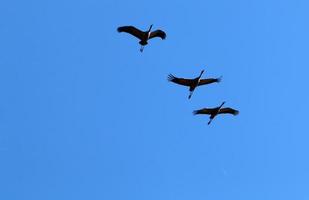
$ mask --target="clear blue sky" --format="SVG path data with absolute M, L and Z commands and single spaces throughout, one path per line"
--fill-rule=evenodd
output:
M 66 1 L 13 0 L 0 2 L 0 200 L 82 200 L 86 199 L 97 200 L 260 200 L 309 200 L 309 152 L 308 109 L 306 104 L 309 100 L 308 87 L 309 62 L 308 57 L 309 44 L 308 1 L 267 0 L 251 1 L 244 0 L 190 1 L 131 1 L 109 0 Z M 206 70 L 204 77 L 224 76 L 221 83 L 198 88 L 189 102 L 187 89 L 167 82 L 166 78 L 169 73 L 184 77 L 196 77 L 202 68 Z M 167 32 L 166 41 L 155 39 L 140 54 L 138 41 L 129 35 L 117 33 L 116 28 L 123 25 L 133 25 L 146 30 L 153 23 L 154 29 L 161 28 Z M 227 105 L 240 110 L 240 116 L 219 116 L 207 127 L 208 116 L 193 116 L 192 111 L 199 108 L 216 106 L 225 100 Z

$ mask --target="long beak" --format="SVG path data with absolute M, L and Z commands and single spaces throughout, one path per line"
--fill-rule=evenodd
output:
M 153 24 L 152 24 L 149 29 L 149 33 L 151 31 Z
M 199 77 L 201 77 L 204 72 L 204 70 L 202 70 Z

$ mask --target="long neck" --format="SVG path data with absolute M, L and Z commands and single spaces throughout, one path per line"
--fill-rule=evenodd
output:
M 221 108 L 224 104 L 226 102 L 223 102 L 220 106 L 215 109 L 215 114 L 216 116 L 219 112 Z
M 225 103 L 224 101 L 219 107 L 220 110 L 221 108 Z
M 198 83 L 200 81 L 201 77 L 204 72 L 204 70 L 202 71 L 201 72 L 198 78 L 197 77 Z
M 199 78 L 201 78 L 201 77 L 204 72 L 205 71 L 201 71 L 201 74 L 200 72 Z
M 149 33 L 151 30 L 153 25 L 151 25 L 148 31 Z

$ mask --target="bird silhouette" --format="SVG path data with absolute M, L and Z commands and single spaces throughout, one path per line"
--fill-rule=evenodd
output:
M 217 83 L 220 82 L 222 77 L 216 78 L 201 79 L 201 77 L 204 72 L 204 70 L 202 70 L 199 76 L 193 79 L 180 78 L 173 76 L 175 75 L 169 74 L 168 77 L 168 81 L 174 82 L 174 83 L 185 86 L 189 87 L 190 95 L 189 93 L 188 99 L 190 99 L 193 93 L 196 88 L 196 87 L 200 86 L 217 82 Z
M 230 107 L 222 108 L 222 107 L 225 103 L 224 101 L 219 107 L 211 108 L 205 108 L 198 110 L 193 111 L 194 116 L 195 115 L 200 114 L 205 114 L 210 115 L 210 119 L 208 123 L 208 126 L 216 116 L 220 114 L 227 114 L 238 115 L 239 113 L 239 111 L 231 108 Z
M 130 34 L 134 36 L 140 40 L 139 44 L 141 45 L 140 51 L 143 52 L 144 46 L 148 44 L 148 40 L 153 38 L 158 37 L 162 39 L 163 41 L 166 37 L 166 33 L 164 31 L 160 30 L 151 31 L 153 25 L 151 25 L 149 29 L 146 31 L 142 31 L 133 26 L 126 26 L 118 27 L 118 32 L 125 32 Z

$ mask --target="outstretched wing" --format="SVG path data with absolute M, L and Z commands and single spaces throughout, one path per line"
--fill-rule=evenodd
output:
M 123 27 L 118 27 L 117 31 L 120 32 L 125 32 L 130 34 L 140 39 L 141 41 L 144 33 L 144 32 L 138 29 L 133 26 L 121 26 Z
M 160 30 L 156 30 L 156 31 L 151 32 L 149 38 L 150 39 L 156 37 L 160 37 L 161 39 L 165 39 L 166 37 L 166 33 L 164 31 Z
M 195 115 L 200 114 L 206 114 L 210 115 L 216 110 L 212 108 L 204 108 L 202 109 L 193 111 L 194 116 Z
M 194 80 L 190 79 L 178 78 L 174 76 L 171 74 L 169 74 L 168 77 L 168 81 L 170 81 L 180 85 L 188 86 L 192 85 L 192 81 Z
M 222 77 L 218 77 L 220 78 L 215 78 L 201 79 L 198 84 L 198 86 L 209 84 L 217 82 L 217 83 L 220 82 Z
M 239 111 L 228 107 L 227 108 L 223 108 L 219 110 L 218 114 L 230 114 L 235 115 L 239 114 Z

